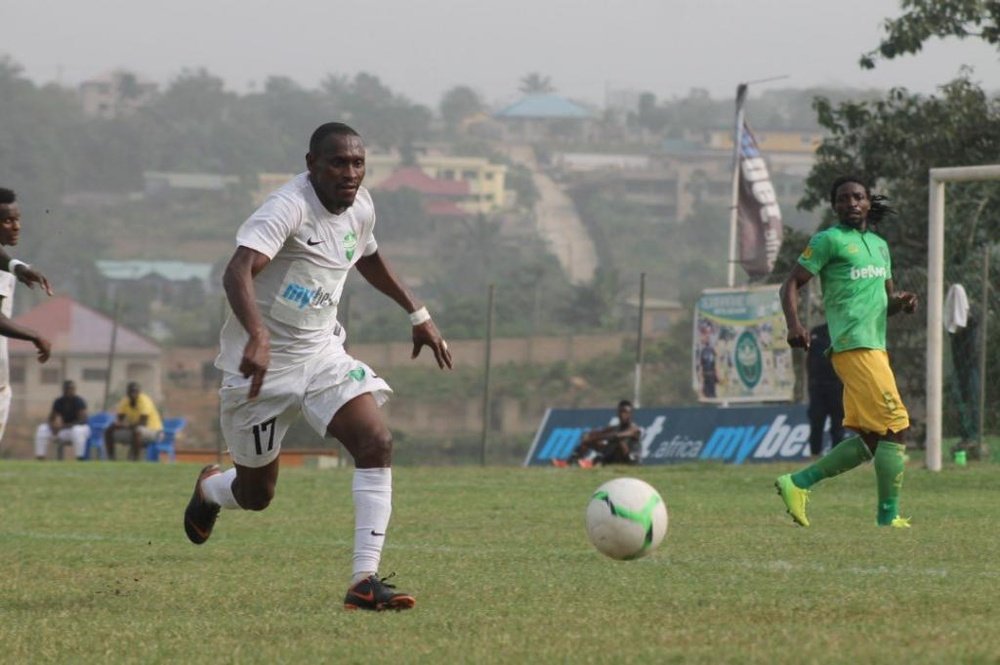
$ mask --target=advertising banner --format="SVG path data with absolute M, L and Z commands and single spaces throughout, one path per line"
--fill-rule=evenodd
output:
M 765 161 L 760 152 L 755 138 L 748 125 L 744 124 L 740 136 L 739 168 L 738 173 L 739 180 L 737 206 L 739 245 L 739 261 L 751 279 L 759 279 L 767 276 L 772 270 L 782 242 L 783 230 L 781 213 Z
M 641 458 L 643 464 L 668 464 L 696 461 L 721 461 L 735 464 L 780 461 L 803 461 L 809 453 L 809 427 L 805 404 L 722 408 L 709 406 L 691 407 L 635 409 L 632 420 L 644 430 L 641 440 Z M 526 466 L 551 465 L 553 459 L 566 459 L 579 443 L 581 436 L 590 430 L 617 423 L 616 409 L 548 409 L 525 461 Z
M 704 291 L 695 306 L 693 343 L 692 386 L 700 401 L 714 403 L 778 401 L 792 401 L 795 379 L 790 348 L 787 343 L 787 332 L 778 294 L 778 284 L 742 289 L 712 289 Z

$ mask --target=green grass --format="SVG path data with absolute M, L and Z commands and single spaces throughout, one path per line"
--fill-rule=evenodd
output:
M 907 531 L 874 527 L 874 474 L 866 467 L 824 484 L 813 493 L 809 530 L 792 526 L 770 484 L 782 465 L 739 466 L 691 465 L 630 470 L 659 488 L 669 506 L 670 528 L 662 547 L 647 559 L 620 563 L 600 556 L 587 542 L 582 522 L 588 496 L 613 470 L 489 468 L 397 468 L 394 517 L 382 572 L 398 571 L 399 586 L 419 598 L 416 609 L 402 613 L 348 613 L 341 609 L 351 554 L 352 513 L 349 469 L 290 469 L 283 471 L 276 500 L 263 514 L 224 512 L 212 540 L 198 548 L 185 541 L 180 518 L 199 467 L 186 465 L 0 462 L 0 554 L 0 661 L 81 663 L 624 662 L 862 662 L 925 663 L 996 662 L 1000 656 L 997 494 L 1000 466 L 978 465 L 933 474 L 914 467 L 908 471 L 902 502 L 915 527 Z

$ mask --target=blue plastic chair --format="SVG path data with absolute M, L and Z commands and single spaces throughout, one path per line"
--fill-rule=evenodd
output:
M 170 462 L 174 462 L 176 458 L 175 441 L 177 435 L 186 425 L 186 418 L 180 417 L 163 419 L 163 429 L 157 440 L 147 445 L 146 452 L 146 460 L 152 462 L 159 462 L 161 453 L 167 453 Z
M 93 450 L 97 449 L 99 459 L 107 459 L 107 453 L 104 436 L 106 429 L 115 421 L 115 415 L 109 412 L 98 412 L 89 416 L 88 421 L 91 432 L 86 444 L 84 455 L 80 460 L 89 460 Z

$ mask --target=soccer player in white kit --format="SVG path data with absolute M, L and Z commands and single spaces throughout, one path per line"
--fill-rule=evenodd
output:
M 27 340 L 35 345 L 39 362 L 47 362 L 52 348 L 50 342 L 36 332 L 14 323 L 10 318 L 12 314 L 14 288 L 18 280 L 32 287 L 38 283 L 48 295 L 52 295 L 52 291 L 46 278 L 23 262 L 10 258 L 5 251 L 0 250 L 0 264 L 6 267 L 0 274 L 0 440 L 3 436 L 8 419 L 12 393 L 9 378 L 9 360 L 7 338 Z M 12 246 L 17 244 L 21 227 L 21 215 L 15 192 L 6 188 L 0 188 L 0 246 Z
M 221 508 L 263 511 L 274 497 L 282 438 L 300 411 L 318 433 L 338 438 L 354 459 L 355 536 L 352 580 L 344 602 L 346 609 L 410 609 L 415 603 L 413 596 L 398 591 L 377 574 L 391 509 L 391 434 L 377 411 L 392 390 L 371 368 L 347 354 L 343 346 L 345 332 L 337 320 L 337 308 L 349 270 L 354 266 L 369 283 L 410 312 L 414 357 L 428 345 L 441 369 L 452 367 L 450 351 L 428 313 L 397 278 L 379 252 L 373 233 L 375 217 L 371 196 L 361 184 L 365 174 L 365 145 L 356 131 L 341 123 L 327 123 L 314 130 L 306 157 L 307 170 L 271 194 L 237 231 L 237 248 L 225 271 L 223 282 L 232 311 L 221 332 L 221 349 L 215 365 L 225 372 L 220 393 L 222 430 L 235 466 L 223 472 L 217 465 L 206 466 L 200 474 L 184 517 L 185 533 L 195 545 L 207 541 Z

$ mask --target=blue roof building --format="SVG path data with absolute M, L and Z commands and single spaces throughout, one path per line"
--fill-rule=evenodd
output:
M 536 119 L 588 119 L 593 117 L 592 113 L 584 107 L 566 98 L 552 94 L 539 94 L 535 95 L 529 95 L 494 114 L 499 119 L 527 118 Z
M 493 117 L 503 125 L 508 139 L 525 141 L 552 140 L 588 140 L 596 129 L 597 114 L 575 102 L 555 94 L 536 94 L 527 96 L 495 113 Z

